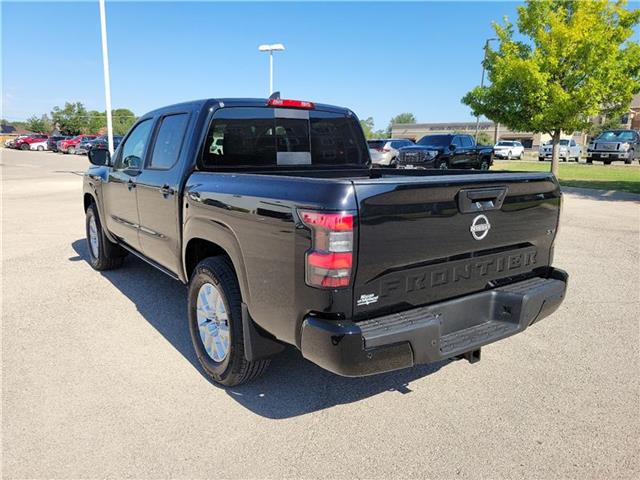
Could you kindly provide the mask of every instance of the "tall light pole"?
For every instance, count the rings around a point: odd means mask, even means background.
[[[106,116],[107,122],[108,149],[111,156],[113,155],[114,147],[113,137],[112,116],[110,80],[108,54],[106,23],[105,0],[99,0],[100,19],[103,62],[103,69],[105,89]]]
[[[490,41],[497,41],[497,38],[490,38],[486,40],[484,47],[484,55],[482,65],[482,71],[480,87],[481,89],[484,85],[485,69],[485,64],[487,57],[487,53]],[[480,115],[477,115],[476,120],[475,138],[476,144],[478,140],[479,128]]]
[[[285,49],[284,45],[280,43],[275,44],[263,44],[258,47],[259,51],[264,52],[269,52],[269,94],[270,96],[273,92],[273,51],[284,51]]]

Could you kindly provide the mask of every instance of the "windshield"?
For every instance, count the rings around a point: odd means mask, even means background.
[[[501,141],[497,143],[496,146],[512,146],[515,144],[512,142]]]
[[[598,136],[595,140],[610,141],[620,141],[622,142],[627,141],[631,141],[635,140],[634,132],[630,131],[605,131]]]
[[[418,145],[441,146],[446,146],[450,145],[451,137],[448,135],[429,135],[421,138],[417,143]]]

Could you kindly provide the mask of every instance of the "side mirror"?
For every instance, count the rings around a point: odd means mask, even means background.
[[[454,151],[455,151],[457,147],[456,146],[455,144],[451,144],[449,147],[449,150],[453,152]]]
[[[110,152],[106,149],[91,149],[88,153],[89,160],[91,164],[99,166],[106,166],[110,164]]]

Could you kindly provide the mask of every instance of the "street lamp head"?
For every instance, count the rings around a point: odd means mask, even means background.
[[[285,50],[285,48],[283,44],[279,43],[275,44],[265,44],[259,45],[258,49],[262,52],[271,51],[281,51]]]

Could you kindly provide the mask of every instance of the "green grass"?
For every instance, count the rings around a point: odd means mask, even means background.
[[[571,163],[560,162],[558,178],[561,185],[585,188],[622,191],[640,194],[640,169],[637,164],[631,165],[613,165],[605,166],[601,164]],[[528,161],[509,161],[495,160],[492,170],[529,171],[550,171],[550,162]]]

